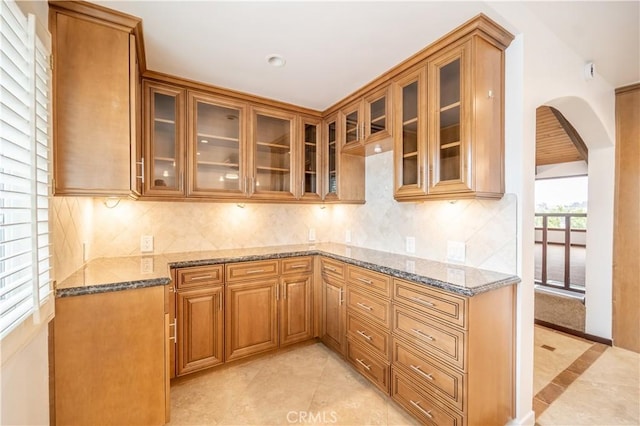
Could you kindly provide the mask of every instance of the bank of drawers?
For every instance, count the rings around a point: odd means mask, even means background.
[[[359,371],[375,385],[385,393],[389,393],[390,375],[391,336],[390,332],[391,324],[391,301],[392,287],[390,277],[352,265],[348,265],[346,270],[347,284],[346,296],[347,308],[347,360]]]
[[[437,290],[396,279],[393,286],[394,305],[392,311],[393,320],[392,341],[391,397],[425,423],[457,426],[465,424],[465,416],[467,405],[465,400],[467,381],[467,299]]]

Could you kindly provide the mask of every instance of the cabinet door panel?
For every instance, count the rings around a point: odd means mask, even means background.
[[[312,337],[312,309],[311,299],[312,275],[302,275],[282,278],[282,286],[280,318],[280,345],[282,346],[309,339]]]
[[[245,190],[245,147],[246,105],[234,101],[190,92],[188,118],[190,123],[188,140],[189,178],[189,196],[242,197]]]
[[[303,145],[301,163],[301,174],[302,198],[307,199],[317,200],[321,199],[322,189],[321,169],[322,171],[321,154],[322,128],[320,119],[307,117],[302,117],[301,124],[301,138]]]
[[[341,354],[344,354],[345,338],[345,323],[344,319],[346,310],[344,302],[344,284],[329,277],[323,276],[322,282],[323,304],[323,317],[322,340],[325,344]]]
[[[178,343],[178,376],[219,364],[223,362],[223,335],[224,331],[223,322],[223,286],[181,292],[177,293],[179,333],[177,337]]]
[[[278,347],[278,331],[277,324],[278,316],[277,301],[278,279],[266,279],[265,280],[253,281],[227,285],[226,294],[226,360],[233,360]]]

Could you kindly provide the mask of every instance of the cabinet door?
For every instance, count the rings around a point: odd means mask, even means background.
[[[345,322],[346,306],[344,302],[344,284],[341,282],[328,277],[323,274],[322,283],[323,305],[323,315],[322,340],[325,344],[341,354],[345,353],[345,336],[346,332],[345,327]]]
[[[189,179],[188,196],[212,196],[218,198],[230,197],[235,198],[244,196],[246,172],[244,162],[246,157],[245,150],[246,106],[238,102],[190,92],[189,97],[188,119],[190,124],[188,138]]]
[[[337,114],[325,120],[326,155],[325,174],[325,180],[324,199],[329,200],[337,200],[338,196],[338,164],[339,160],[338,123],[338,119]]]
[[[258,108],[254,108],[252,116],[252,174],[249,180],[249,191],[250,197],[268,199],[295,199],[295,167],[294,163],[298,150],[295,128],[295,115],[280,111]]]
[[[54,90],[53,107],[53,175],[54,195],[128,196],[131,192],[131,175],[136,172],[131,169],[131,161],[132,130],[135,125],[135,100],[131,97],[136,83],[131,61],[135,56],[135,40],[128,31],[101,24],[97,21],[68,15],[52,7],[51,20],[52,43],[54,47],[55,67],[53,71]]]
[[[155,196],[184,196],[184,90],[167,85],[145,81],[144,85],[145,101],[145,130],[144,181],[144,194]]]
[[[430,154],[430,179],[428,191],[431,194],[465,192],[470,191],[470,166],[469,127],[471,119],[469,104],[471,96],[468,92],[470,85],[469,76],[470,54],[470,45],[468,43],[445,51],[433,58],[429,64],[429,117],[431,117],[429,138]]]
[[[312,337],[312,307],[311,300],[312,278],[311,274],[304,275],[281,278],[282,283],[280,313],[280,345],[282,346],[309,339]]]
[[[278,347],[278,308],[277,304],[279,283],[278,278],[232,284],[227,284],[226,291],[226,360],[229,361],[272,349]]]
[[[178,376],[223,363],[223,335],[224,331],[223,322],[223,286],[214,286],[216,287],[181,292],[177,292],[177,323],[179,327],[177,336],[178,356],[177,372]]]
[[[321,163],[321,130],[322,128],[320,119],[309,117],[302,117],[300,124],[301,139],[305,147],[301,150],[302,160],[300,163],[302,166],[302,178],[301,182],[302,188],[302,199],[319,200],[322,194]]]
[[[392,108],[392,99],[390,85],[369,95],[364,98],[364,135],[365,143],[370,143],[390,137],[392,133],[391,130],[393,123],[391,114]]]
[[[395,92],[395,118],[397,131],[394,140],[394,161],[395,183],[394,194],[397,199],[409,199],[426,195],[424,171],[426,156],[426,143],[425,132],[426,128],[425,87],[425,70],[421,69],[406,76],[397,81],[394,86]]]
[[[362,100],[359,100],[355,103],[350,105],[343,109],[341,114],[342,118],[343,143],[342,152],[361,155],[364,154],[364,142],[365,134],[362,107]]]

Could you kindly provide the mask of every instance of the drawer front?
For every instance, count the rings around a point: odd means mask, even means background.
[[[440,362],[410,346],[393,338],[393,365],[403,369],[407,376],[417,383],[425,387],[432,389],[435,395],[445,402],[464,413],[463,392],[465,380],[465,374],[445,366]]]
[[[322,257],[321,260],[321,272],[328,275],[339,279],[344,280],[345,274],[346,265],[343,263],[335,260]]]
[[[192,267],[177,269],[176,278],[178,289],[186,289],[204,286],[223,284],[224,280],[224,265],[214,265],[212,266],[206,266]]]
[[[347,286],[347,308],[361,315],[365,318],[376,322],[380,324],[388,330],[389,330],[391,325],[390,302],[379,298],[373,295],[366,294],[357,290],[351,286]]]
[[[439,426],[463,426],[465,423],[465,419],[462,415],[438,402],[429,393],[414,384],[410,378],[402,374],[393,366],[391,376],[391,395],[394,400],[404,407],[424,424],[431,424]]]
[[[278,269],[278,260],[266,260],[268,261],[245,262],[231,263],[226,265],[226,280],[228,283],[251,279],[271,277],[277,276],[279,272]]]
[[[388,394],[389,392],[389,377],[390,369],[389,364],[381,361],[372,355],[369,351],[365,350],[353,342],[347,341],[347,358],[352,365],[364,376],[380,389]]]
[[[373,351],[378,355],[388,361],[390,356],[390,334],[376,326],[356,316],[356,315],[348,311],[347,316],[347,336],[354,341],[358,342],[361,346],[366,347]]]
[[[295,257],[281,260],[281,274],[309,273],[313,271],[313,259],[309,255],[304,257]]]
[[[407,339],[429,354],[439,359],[452,364],[456,367],[465,370],[465,332],[434,321],[423,315],[416,313],[405,308],[394,305],[393,310],[394,323],[393,328],[394,333]]]
[[[354,284],[387,298],[391,298],[391,278],[381,274],[358,267],[349,265],[347,271],[347,278],[350,283]]]
[[[395,302],[403,303],[420,310],[426,314],[448,322],[459,327],[467,328],[466,321],[466,311],[467,299],[444,292],[438,291],[425,286],[422,286],[395,279],[394,282],[394,292],[393,297]]]

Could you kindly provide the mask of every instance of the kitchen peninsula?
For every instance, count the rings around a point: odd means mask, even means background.
[[[93,416],[118,422],[161,424],[169,419],[169,378],[175,374],[182,375],[244,357],[270,351],[290,343],[318,338],[341,355],[372,383],[422,421],[438,417],[437,424],[469,424],[490,420],[504,423],[512,416],[514,353],[504,348],[513,347],[516,276],[338,244],[315,244],[94,259],[56,287],[55,354],[56,417],[59,423],[92,421]],[[83,392],[94,385],[107,390],[112,402],[103,394]],[[154,380],[134,380],[135,376],[147,374]],[[155,403],[143,400],[151,395],[155,397]],[[72,341],[57,338],[68,335]]]

